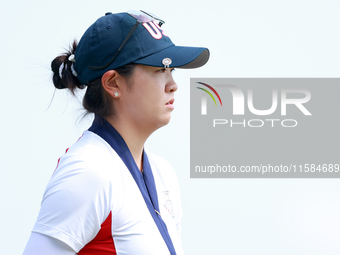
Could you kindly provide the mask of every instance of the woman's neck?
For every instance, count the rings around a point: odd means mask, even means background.
[[[117,131],[122,137],[127,145],[134,159],[137,166],[140,170],[142,173],[143,162],[142,164],[143,156],[142,158],[143,153],[144,145],[146,141],[150,134],[147,134],[141,130],[141,129],[130,123],[125,123],[121,121],[118,121],[108,117],[107,120]]]

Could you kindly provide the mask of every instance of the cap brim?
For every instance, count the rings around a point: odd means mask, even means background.
[[[200,67],[207,63],[210,54],[207,48],[194,47],[176,46],[171,46],[161,51],[143,58],[133,62],[135,63],[144,65],[160,67],[164,67],[164,64],[162,63],[163,59],[167,58],[171,59],[171,64],[168,66],[171,68],[183,68],[187,69]]]

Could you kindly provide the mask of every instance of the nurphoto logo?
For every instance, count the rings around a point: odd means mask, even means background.
[[[245,109],[250,113],[257,116],[268,116],[268,118],[244,119],[240,122],[232,119],[218,118],[214,118],[212,123],[213,127],[220,125],[230,125],[230,127],[240,126],[247,127],[263,127],[267,122],[273,128],[277,122],[280,122],[282,127],[296,127],[299,122],[295,119],[279,119],[269,118],[274,113],[278,112],[282,116],[287,116],[287,106],[291,105],[297,108],[303,115],[308,116],[312,115],[305,105],[305,104],[311,100],[311,93],[308,89],[294,88],[282,88],[279,90],[276,88],[271,88],[271,104],[269,108],[265,109],[258,109],[254,106],[254,102],[256,99],[253,92],[253,88],[247,88],[246,93],[240,88],[234,85],[226,84],[214,84],[213,86],[202,82],[195,82],[205,87],[195,87],[198,89],[206,93],[201,94],[201,115],[208,115],[208,109],[207,101],[209,96],[216,106],[218,105],[215,96],[218,99],[221,107],[232,107],[232,115],[235,116],[245,115]],[[217,90],[225,93],[227,91],[232,95],[232,103],[225,100],[222,100],[226,103],[223,106],[221,97]],[[209,111],[213,111],[216,109],[212,108]],[[257,101],[261,100],[260,97]]]
[[[190,178],[340,178],[340,167],[338,147],[339,141],[340,119],[339,114],[340,110],[340,78],[191,78],[190,83]]]

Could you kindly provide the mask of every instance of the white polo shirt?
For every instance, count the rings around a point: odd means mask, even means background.
[[[170,254],[169,250],[147,207],[140,190],[130,172],[122,160],[109,144],[93,132],[85,131],[83,135],[60,159],[57,168],[48,184],[44,194],[39,215],[33,231],[42,234],[55,238],[67,244],[79,254],[118,254],[159,255]],[[153,154],[146,152],[152,171],[157,192],[160,214],[165,224],[177,254],[183,254],[180,237],[181,217],[181,204],[178,181],[175,172],[167,161]]]

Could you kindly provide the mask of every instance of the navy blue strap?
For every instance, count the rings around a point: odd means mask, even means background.
[[[130,172],[139,188],[141,193],[148,208],[169,250],[171,255],[176,255],[176,253],[171,239],[168,232],[166,225],[159,214],[158,198],[154,179],[149,161],[145,151],[143,153],[143,174],[141,173],[136,164],[129,149],[124,140],[119,133],[115,130],[113,126],[104,119],[96,115],[92,125],[88,130],[98,135],[108,143],[116,152],[123,161]]]

